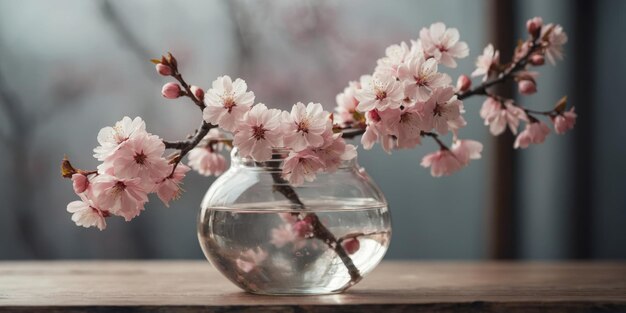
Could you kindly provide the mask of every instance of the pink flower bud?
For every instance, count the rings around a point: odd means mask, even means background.
[[[170,66],[165,65],[161,63],[160,64],[156,64],[156,70],[160,75],[165,76],[169,76],[172,74],[172,70]]]
[[[89,184],[89,180],[88,179],[85,175],[78,173],[72,175],[71,180],[72,180],[73,188],[76,194],[80,194],[84,192],[88,188]]]
[[[463,74],[464,75],[459,76],[458,78],[456,88],[457,86],[458,91],[462,92],[466,91],[471,87],[471,83],[472,83],[469,77],[468,76]]]
[[[536,86],[534,82],[530,80],[522,80],[518,83],[518,87],[519,91],[522,95],[529,95],[534,94],[537,90]]]
[[[353,254],[357,252],[360,248],[360,243],[358,239],[356,238],[351,238],[346,240],[341,243],[342,247],[345,249],[348,254]]]
[[[543,55],[537,54],[533,54],[530,59],[530,63],[535,66],[539,66],[544,65],[545,61],[545,59]]]
[[[190,88],[191,91],[198,100],[203,101],[204,99],[204,93],[203,89],[200,88],[194,85],[193,84]]]
[[[527,29],[530,35],[534,37],[535,38],[539,36],[543,22],[542,18],[540,17],[535,17],[533,18],[528,20],[526,24]]]
[[[170,99],[175,99],[179,97],[180,97],[181,92],[181,88],[178,84],[171,82],[169,82],[164,85],[162,89],[162,94],[165,98]]]

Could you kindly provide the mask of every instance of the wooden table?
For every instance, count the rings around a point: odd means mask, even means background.
[[[282,297],[260,296],[243,293],[219,274],[206,261],[74,261],[70,262],[0,262],[0,312],[83,312],[87,311],[110,312],[397,312],[626,312],[626,263],[509,263],[385,262],[359,284],[344,294],[324,296]]]

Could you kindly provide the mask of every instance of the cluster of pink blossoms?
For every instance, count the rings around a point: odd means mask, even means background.
[[[71,177],[74,190],[81,200],[72,202],[67,207],[68,212],[72,213],[72,219],[77,225],[87,227],[95,226],[102,230],[106,227],[105,218],[112,215],[123,217],[127,222],[139,215],[144,209],[149,193],[156,193],[160,200],[167,206],[171,200],[176,198],[181,194],[180,184],[190,168],[182,164],[175,165],[170,163],[163,156],[166,147],[160,138],[147,132],[144,121],[139,117],[133,119],[125,117],[112,127],[105,127],[99,133],[97,138],[100,145],[94,149],[94,157],[101,162],[97,171],[88,172],[72,169],[68,173]]]
[[[439,151],[425,156],[421,164],[426,167],[431,167],[432,176],[447,175],[467,165],[470,159],[480,158],[481,144],[472,140],[462,140],[457,138],[458,131],[466,125],[463,103],[457,98],[457,89],[451,85],[452,80],[450,76],[439,71],[439,66],[456,67],[456,59],[467,57],[469,53],[467,43],[460,41],[459,31],[454,28],[448,28],[442,23],[436,23],[427,28],[421,29],[419,40],[411,41],[410,46],[404,42],[387,48],[385,57],[379,59],[373,74],[362,76],[359,82],[351,82],[344,92],[337,96],[337,113],[341,125],[349,126],[361,124],[367,125],[360,141],[365,149],[371,149],[377,141],[386,152],[390,153],[393,149],[411,149],[421,144],[421,137],[437,134],[441,136],[453,131],[455,144],[451,150],[442,146]]]
[[[191,168],[203,175],[220,175],[226,170],[227,162],[221,151],[235,146],[241,156],[260,163],[271,160],[275,148],[290,151],[282,166],[282,177],[294,187],[313,180],[319,172],[334,172],[343,162],[356,157],[356,147],[344,141],[362,133],[361,143],[365,149],[370,149],[378,142],[388,154],[395,149],[411,149],[421,144],[423,137],[431,137],[440,149],[424,156],[420,165],[429,167],[434,177],[449,175],[468,165],[471,160],[481,158],[482,144],[476,141],[459,138],[459,132],[465,125],[463,99],[475,95],[487,96],[479,113],[492,134],[499,135],[508,129],[517,136],[513,147],[523,148],[544,142],[551,129],[537,117],[548,117],[558,135],[573,129],[577,117],[573,107],[567,110],[565,97],[550,111],[529,110],[513,100],[492,93],[491,86],[511,80],[516,82],[521,96],[536,93],[538,73],[530,70],[530,66],[543,66],[546,58],[552,64],[563,57],[562,47],[567,41],[567,36],[560,25],[544,24],[538,16],[526,22],[529,38],[518,45],[510,63],[502,63],[499,51],[489,44],[477,59],[473,77],[482,77],[482,83],[474,88],[468,75],[461,75],[454,86],[450,76],[439,71],[440,66],[455,68],[458,60],[469,55],[468,45],[460,40],[459,30],[437,23],[422,29],[417,40],[388,47],[383,58],[379,59],[373,73],[350,83],[336,98],[337,106],[334,114],[325,111],[320,103],[295,103],[290,111],[271,109],[262,103],[255,103],[255,95],[241,78],[233,80],[228,76],[218,77],[207,90],[186,83],[178,71],[177,60],[170,54],[159,60],[153,60],[160,75],[174,77],[178,82],[165,83],[161,92],[166,99],[189,97],[202,110],[203,126],[191,140],[169,143],[147,132],[143,119],[125,117],[114,126],[103,128],[98,135],[99,146],[94,149],[94,157],[101,162],[96,171],[85,171],[73,168],[67,160],[63,164],[63,176],[71,177],[75,191],[81,200],[70,203],[67,207],[77,225],[105,229],[105,217],[120,216],[128,221],[139,215],[148,199],[148,194],[155,193],[166,205],[181,194],[181,182]],[[305,219],[275,230],[273,245],[279,247],[308,237]],[[241,265],[246,268],[248,261],[265,259],[256,251],[251,251]],[[346,249],[358,250],[358,239],[345,241]],[[181,151],[168,158],[163,157],[166,147]],[[440,137],[452,133],[452,144],[449,148]],[[188,156],[188,166],[180,163],[183,156]],[[524,129],[518,133],[521,123],[525,123]]]
[[[241,156],[253,158],[257,163],[270,160],[274,149],[288,149],[290,153],[284,162],[283,177],[295,186],[301,185],[305,180],[312,181],[319,172],[331,172],[337,169],[342,162],[356,157],[356,148],[352,145],[346,144],[340,133],[334,133],[332,115],[323,109],[321,103],[295,103],[290,112],[267,108],[263,103],[254,104],[255,97],[253,92],[248,91],[245,81],[239,78],[233,81],[229,76],[223,76],[216,79],[204,96],[205,107],[203,111],[204,120],[233,134],[233,146],[237,148]],[[210,168],[213,161],[213,167],[221,169],[221,166],[215,165],[216,160],[206,160],[205,165],[191,166],[201,168]],[[190,160],[194,163],[194,158],[190,154]]]

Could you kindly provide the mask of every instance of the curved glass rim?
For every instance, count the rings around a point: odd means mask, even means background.
[[[292,150],[287,148],[272,148],[272,157],[270,160],[262,162],[258,162],[250,157],[241,157],[237,148],[236,147],[231,150],[231,162],[233,166],[239,166],[252,168],[256,168],[266,170],[281,170],[284,162],[287,157]],[[356,167],[357,163],[357,159],[356,157],[350,160],[343,160],[337,169],[350,169]]]

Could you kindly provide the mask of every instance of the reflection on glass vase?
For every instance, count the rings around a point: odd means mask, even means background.
[[[390,216],[384,196],[369,176],[357,164],[355,159],[346,162],[334,173],[320,173],[314,182],[307,182],[295,188],[281,178],[282,163],[289,152],[282,150],[275,150],[271,161],[260,163],[241,157],[233,150],[231,168],[211,185],[202,203],[198,223],[198,237],[206,258],[225,276],[239,287],[249,292],[263,294],[324,294],[341,292],[355,284],[378,264],[387,250],[391,235]]]

